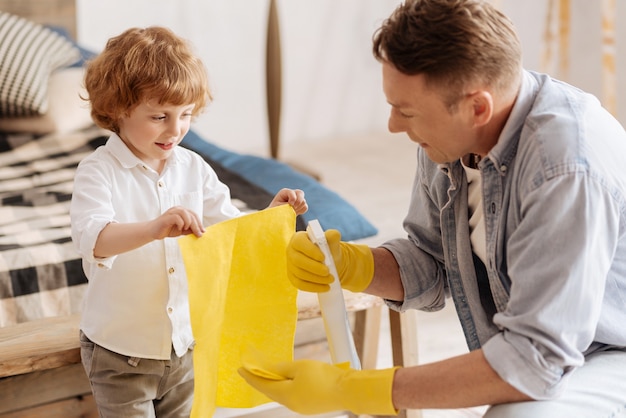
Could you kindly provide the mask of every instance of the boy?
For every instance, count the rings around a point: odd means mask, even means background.
[[[211,98],[205,67],[193,54],[188,44],[166,28],[150,27],[145,29],[133,28],[109,40],[104,51],[87,65],[85,80],[92,117],[97,125],[113,132],[106,144],[82,161],[77,170],[71,207],[72,237],[83,259],[84,268],[89,281],[85,296],[81,327],[81,355],[101,417],[137,416],[189,417],[193,391],[192,347],[194,343],[190,324],[185,268],[175,237],[188,234],[202,235],[204,226],[239,216],[241,212],[231,203],[229,188],[221,183],[212,169],[199,155],[178,146],[190,127],[191,119],[199,114]],[[302,190],[281,189],[270,203],[270,207],[289,203],[298,215],[307,211],[307,205]]]

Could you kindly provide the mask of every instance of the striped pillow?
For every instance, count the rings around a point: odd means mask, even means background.
[[[78,49],[65,39],[52,31],[36,23],[8,13],[0,11],[0,118],[42,115],[46,113],[48,108],[48,83],[49,75],[56,69],[76,62],[80,57]]]

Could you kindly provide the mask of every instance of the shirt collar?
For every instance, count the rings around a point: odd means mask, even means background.
[[[532,107],[539,89],[539,82],[537,75],[525,69],[522,73],[522,80],[519,92],[509,116],[495,146],[490,151],[488,156],[494,163],[496,167],[505,167],[511,162],[515,155],[521,131],[528,115]]]

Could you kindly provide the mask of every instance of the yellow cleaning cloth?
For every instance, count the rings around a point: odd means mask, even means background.
[[[290,205],[282,205],[209,226],[201,238],[191,235],[178,239],[188,277],[191,323],[196,343],[194,350],[195,390],[191,417],[212,417],[216,407],[245,408],[257,406],[271,401],[247,384],[236,371],[242,364],[242,354],[252,347],[269,355],[274,362],[293,360],[293,348],[297,314],[296,298],[297,290],[290,283],[286,275],[286,246],[295,230],[295,213]]]

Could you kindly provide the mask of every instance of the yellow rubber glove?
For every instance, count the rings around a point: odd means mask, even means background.
[[[287,274],[294,286],[303,291],[316,292],[327,292],[330,288],[330,284],[334,279],[324,261],[324,255],[317,245],[310,241],[308,234],[304,231],[299,231],[293,235],[287,247]],[[342,288],[355,292],[361,292],[368,287],[374,277],[374,262],[371,249],[367,245],[342,242],[340,232],[333,229],[325,230],[325,236],[332,255]]]
[[[332,365],[324,362],[311,360],[299,360],[297,361],[280,363],[270,366],[264,366],[243,362],[243,366],[238,370],[240,375],[253,387],[275,401],[300,414],[312,415],[336,411],[350,411],[356,414],[385,415],[394,415],[398,413],[392,402],[392,385],[396,368],[376,370],[351,370],[347,362],[341,365]]]

